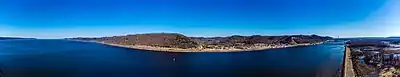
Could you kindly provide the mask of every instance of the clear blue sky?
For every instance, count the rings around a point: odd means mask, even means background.
[[[315,34],[333,36],[349,37],[370,36],[396,36],[400,35],[400,15],[399,0],[0,0],[0,36],[17,36],[24,37],[53,38],[74,37],[78,36],[88,37],[122,35],[139,33],[160,32],[167,32],[182,33],[189,36],[210,36],[249,35],[257,34],[262,35],[279,35],[302,34]]]

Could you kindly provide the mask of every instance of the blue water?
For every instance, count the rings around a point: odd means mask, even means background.
[[[334,42],[318,45],[287,48],[245,52],[219,53],[178,53],[158,52],[123,48],[104,45],[95,43],[60,40],[31,40],[0,40],[0,63],[1,73],[6,77],[280,77],[319,77],[334,76],[340,65],[343,54],[343,42]]]

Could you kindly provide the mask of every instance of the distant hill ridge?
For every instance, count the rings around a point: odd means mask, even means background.
[[[400,36],[390,36],[392,37],[387,37],[390,38],[400,38]]]
[[[0,37],[0,41],[1,40],[14,39],[35,39],[33,38],[25,38],[13,37]]]
[[[243,47],[247,47],[251,45],[260,44],[264,44],[279,45],[286,44],[290,45],[306,43],[315,43],[324,41],[332,39],[332,37],[326,37],[315,35],[296,35],[274,36],[263,36],[259,35],[247,36],[243,36],[237,35],[225,37],[188,37],[184,35],[176,33],[148,33],[144,34],[138,34],[122,36],[103,37],[97,38],[69,38],[73,40],[93,41],[97,41],[115,44],[126,45],[140,45],[153,46],[160,47],[181,48],[185,49],[188,48],[195,48],[207,46],[211,45],[216,46],[223,46],[228,47],[233,46],[238,47],[242,46]]]

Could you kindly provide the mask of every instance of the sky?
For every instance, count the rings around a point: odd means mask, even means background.
[[[373,37],[400,36],[400,0],[0,0],[0,36],[17,37],[50,38],[83,37],[95,37],[147,33],[156,33],[160,32],[181,33],[188,36],[204,36],[208,37],[215,36],[244,35],[283,35],[306,34],[313,34],[336,37]]]

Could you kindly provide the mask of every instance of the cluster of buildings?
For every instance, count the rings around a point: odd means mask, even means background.
[[[379,68],[392,67],[396,66],[400,67],[400,50],[394,50],[390,48],[380,48],[370,47],[366,47],[364,48],[360,48],[359,50],[355,50],[355,51],[360,53],[356,54],[358,53],[354,53],[354,55],[358,55],[359,58],[361,63],[364,63],[370,66],[378,67]]]
[[[369,76],[372,74],[379,76],[387,75],[391,77],[392,76],[399,76],[400,74],[400,44],[390,44],[385,42],[383,43],[390,46],[383,47],[381,46],[365,46],[351,47],[352,55],[353,59],[353,63],[360,63],[358,64],[354,64],[359,74],[360,73],[367,74],[364,72],[369,72]],[[367,69],[372,71],[364,71],[367,70]],[[364,76],[368,76],[368,75],[361,75]],[[359,62],[354,62],[354,61],[358,61]]]

